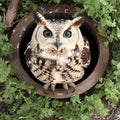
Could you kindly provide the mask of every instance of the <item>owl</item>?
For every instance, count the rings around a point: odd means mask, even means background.
[[[37,24],[34,30],[30,41],[28,44],[26,49],[24,53],[26,59],[26,63],[32,73],[35,77],[36,78],[43,83],[44,83],[43,88],[43,92],[46,94],[49,88],[54,93],[57,84],[62,84],[64,90],[68,93],[70,86],[72,89],[74,93],[76,89],[76,87],[75,82],[80,80],[83,76],[85,72],[85,70],[84,69],[88,67],[91,61],[91,57],[90,46],[88,40],[82,34],[80,30],[80,28],[83,22],[83,18],[80,16],[73,19],[72,20],[68,19],[46,19],[41,13],[38,12],[34,13],[34,18]]]

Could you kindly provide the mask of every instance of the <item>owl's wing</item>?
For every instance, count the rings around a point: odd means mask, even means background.
[[[32,51],[29,43],[27,47],[27,48],[24,53],[27,65],[29,66],[31,62],[29,61],[31,61]]]
[[[83,67],[87,68],[89,65],[91,61],[91,57],[90,46],[88,41],[87,38],[84,37],[84,47],[82,51],[81,52],[81,63]]]

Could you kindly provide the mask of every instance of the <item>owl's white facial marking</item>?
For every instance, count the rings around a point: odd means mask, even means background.
[[[60,20],[62,21],[47,20],[41,15],[38,16],[40,20],[38,22],[38,17],[37,19],[37,23],[38,23],[33,33],[32,39],[31,42],[31,46],[36,44],[36,46],[39,45],[40,50],[41,48],[40,52],[37,53],[38,56],[48,59],[58,60],[59,59],[67,58],[73,55],[73,52],[77,44],[81,44],[81,50],[84,44],[82,35],[79,28],[79,25],[76,25],[76,21],[77,23],[79,19],[80,21],[80,18],[76,18],[72,20]]]

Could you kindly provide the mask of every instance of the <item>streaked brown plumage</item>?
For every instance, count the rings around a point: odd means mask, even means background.
[[[37,21],[37,25],[33,33],[31,41],[29,43],[25,52],[26,62],[32,73],[37,79],[45,84],[43,87],[44,93],[50,86],[52,90],[54,93],[56,84],[62,84],[64,89],[68,92],[68,86],[72,87],[75,92],[75,85],[74,83],[82,78],[84,74],[84,68],[86,68],[90,65],[91,57],[88,40],[84,37],[82,35],[79,28],[81,25],[81,17],[78,17],[72,20],[46,20],[40,13],[36,13],[35,16],[35,20]]]

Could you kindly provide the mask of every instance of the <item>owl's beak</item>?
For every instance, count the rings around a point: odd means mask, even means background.
[[[60,45],[61,45],[59,36],[56,36],[56,40],[55,45],[57,48],[58,49]]]

